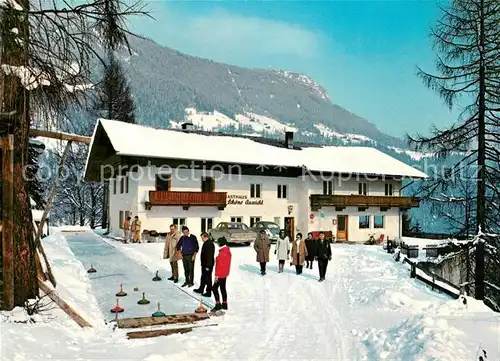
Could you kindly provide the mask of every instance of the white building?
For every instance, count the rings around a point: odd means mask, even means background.
[[[425,174],[373,148],[322,146],[293,143],[293,133],[287,132],[283,141],[260,138],[252,138],[211,133],[193,132],[186,127],[182,130],[156,129],[127,123],[100,119],[94,131],[86,166],[85,179],[97,181],[110,178],[109,224],[111,233],[120,234],[123,221],[126,216],[140,216],[143,229],[167,232],[170,224],[187,225],[195,235],[223,221],[241,221],[250,226],[258,220],[274,221],[292,234],[323,230],[332,232],[337,239],[360,242],[367,240],[372,233],[377,239],[381,234],[393,238],[401,236],[401,215],[403,210],[419,205],[418,199],[402,196],[400,192],[403,178],[425,178]]]

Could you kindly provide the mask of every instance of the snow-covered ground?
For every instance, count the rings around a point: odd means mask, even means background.
[[[477,360],[480,350],[485,349],[490,360],[500,359],[500,316],[472,299],[468,299],[467,305],[434,292],[422,284],[409,278],[407,267],[393,261],[392,257],[375,246],[332,245],[333,259],[329,266],[325,283],[317,282],[317,266],[298,277],[288,265],[284,274],[277,274],[277,261],[272,259],[265,277],[260,276],[252,247],[232,247],[233,263],[228,281],[229,309],[226,315],[216,319],[217,327],[198,328],[188,334],[140,340],[127,340],[124,331],[104,324],[102,311],[94,294],[99,294],[99,290],[93,289],[84,265],[77,259],[67,244],[72,242],[70,233],[53,232],[51,236],[44,239],[44,246],[50,257],[58,284],[57,289],[66,301],[76,307],[95,327],[83,331],[58,310],[51,311],[50,317],[38,317],[39,322],[30,325],[11,322],[13,313],[17,320],[22,319],[22,312],[4,313],[2,317],[2,360],[68,359],[91,360],[140,360],[155,361],[184,359],[272,360],[307,359],[362,360],[427,360]],[[161,258],[163,244],[125,244],[106,239],[133,262],[144,265],[153,273],[158,269],[168,275],[168,262]],[[124,273],[132,265],[123,264]],[[199,279],[199,263],[194,278]],[[144,283],[152,283],[149,274]]]

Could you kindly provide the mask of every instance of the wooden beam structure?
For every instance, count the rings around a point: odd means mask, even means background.
[[[195,328],[217,326],[217,324],[210,324],[208,325],[202,325],[182,328],[162,329],[152,330],[140,331],[128,332],[126,335],[128,339],[139,339],[157,337],[162,336],[166,336],[174,334],[182,334],[190,332]]]
[[[81,143],[90,144],[91,140],[91,137],[84,136],[73,134],[62,132],[49,131],[45,130],[35,129],[29,129],[30,136],[35,137],[42,137],[61,140],[68,141],[80,142]]]
[[[50,288],[43,280],[39,279],[38,284],[39,282],[39,288],[55,303],[72,319],[81,327],[92,327],[92,325],[87,321],[76,311],[59,296],[56,291]]]
[[[210,318],[207,313],[187,313],[185,314],[180,314],[168,315],[161,317],[148,317],[126,318],[117,320],[117,324],[118,328],[137,328],[149,326],[165,325],[169,324],[190,323],[194,323],[200,321],[205,320]]]
[[[14,151],[14,139],[13,135],[7,135],[2,138],[2,210],[1,226],[2,242],[2,267],[3,289],[3,310],[12,310],[14,306],[14,256],[13,227],[14,221],[13,216],[14,188],[13,169],[14,161],[13,157]]]
[[[46,255],[40,242],[41,236],[43,232],[43,228],[45,224],[48,214],[50,210],[57,190],[57,186],[63,170],[64,164],[70,149],[72,145],[72,141],[70,139],[67,143],[62,156],[61,157],[57,172],[56,179],[55,179],[48,199],[37,231],[35,237],[34,243],[37,249],[39,249],[42,255],[47,266],[48,274],[49,279],[54,286],[56,286],[56,282],[51,270],[51,268]]]

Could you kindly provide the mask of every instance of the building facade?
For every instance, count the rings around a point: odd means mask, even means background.
[[[246,154],[238,158],[236,153],[255,145],[244,142],[241,149],[234,137],[211,136],[167,130],[157,130],[159,139],[148,145],[153,147],[163,139],[169,146],[147,151],[140,147],[133,149],[121,143],[113,121],[100,121],[94,133],[86,169],[86,179],[93,179],[106,173],[103,169],[108,168],[106,179],[110,179],[109,210],[109,227],[112,234],[120,235],[124,219],[128,216],[141,218],[143,230],[154,230],[160,233],[167,232],[170,224],[187,225],[195,235],[208,230],[221,222],[242,222],[251,227],[258,221],[273,221],[293,236],[298,232],[331,231],[337,240],[360,242],[368,240],[370,235],[394,238],[401,236],[402,212],[412,207],[418,207],[418,200],[401,195],[403,179],[409,176],[418,178],[426,175],[376,150],[352,147],[324,148],[325,162],[331,157],[333,165],[325,166],[325,172],[320,169],[323,163],[318,161],[324,149],[319,147],[307,153],[304,146],[298,148],[285,147],[276,159],[266,159],[265,154],[271,158],[275,146],[263,145],[264,159],[252,164],[236,160],[241,159],[254,159]],[[199,148],[199,153],[184,154],[191,151],[175,153],[178,146],[201,144],[207,146],[213,138],[228,140],[227,152],[215,152],[218,159]],[[137,134],[144,127],[120,123],[119,126]],[[374,172],[373,162],[380,163],[380,174]],[[310,157],[313,170],[298,164],[307,164]],[[368,171],[363,174],[363,157]],[[339,163],[338,157],[351,159]],[[255,154],[256,159],[263,155]]]

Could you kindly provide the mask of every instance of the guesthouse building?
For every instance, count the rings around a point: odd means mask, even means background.
[[[137,215],[141,220],[143,229],[167,232],[170,224],[187,225],[195,235],[214,227],[220,222],[242,222],[251,227],[258,221],[272,221],[284,228],[293,236],[298,232],[305,234],[311,231],[332,231],[337,240],[363,242],[373,233],[377,239],[381,234],[393,238],[401,236],[401,216],[403,211],[419,205],[418,199],[403,196],[401,190],[404,178],[426,178],[424,173],[374,148],[322,146],[295,142],[291,132],[286,132],[281,140],[195,131],[184,125],[182,129],[156,129],[139,125],[100,119],[93,132],[84,178],[91,181],[109,180],[109,227],[112,234],[120,235],[124,217]]]

